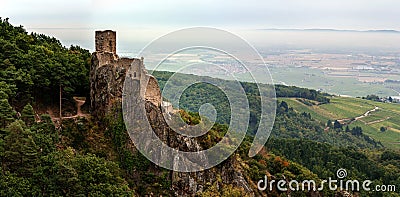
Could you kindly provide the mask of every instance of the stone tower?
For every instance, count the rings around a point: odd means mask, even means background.
[[[157,106],[161,106],[161,93],[157,82],[155,78],[148,74],[144,66],[143,58],[120,58],[116,52],[116,31],[106,30],[104,31],[95,31],[95,47],[96,51],[92,54],[90,74],[91,98],[91,113],[95,118],[99,120],[109,115],[113,108],[120,106],[122,99],[123,87],[126,75],[127,76],[137,81],[137,87],[140,91],[140,96],[152,102]]]
[[[106,30],[104,31],[96,31],[95,34],[95,45],[96,51],[110,52],[111,53],[116,54],[116,31]]]

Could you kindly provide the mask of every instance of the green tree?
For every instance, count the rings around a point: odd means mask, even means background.
[[[342,128],[342,127],[341,123],[337,120],[335,120],[334,125],[333,124],[334,129],[338,129],[341,130]]]
[[[362,128],[357,126],[355,127],[353,127],[351,131],[352,134],[356,136],[361,136],[362,134]]]
[[[22,106],[33,101],[50,102],[55,102],[58,92],[54,91],[57,87],[62,86],[64,97],[69,97],[77,95],[88,96],[89,92],[89,77],[90,55],[89,51],[73,45],[69,48],[64,47],[59,40],[45,35],[36,33],[28,34],[22,26],[15,27],[9,23],[7,19],[0,19],[0,90],[2,90],[2,83],[6,82],[12,92],[8,93],[9,101],[12,106]]]
[[[41,155],[46,155],[56,150],[56,144],[58,141],[58,132],[57,132],[53,123],[50,118],[48,114],[44,115],[41,115],[41,121],[32,125],[30,129],[34,133],[33,137],[35,142],[40,150]]]
[[[330,120],[328,120],[326,124],[327,127],[332,128],[332,121]]]
[[[11,172],[15,172],[19,175],[27,175],[31,174],[34,168],[38,158],[38,148],[35,143],[33,139],[31,131],[25,127],[24,123],[20,120],[12,123],[8,126],[6,130],[8,133],[4,139],[4,162],[7,167]]]
[[[34,111],[32,106],[28,103],[23,109],[21,113],[21,119],[29,126],[31,126],[35,121],[35,116]]]
[[[366,99],[369,100],[376,101],[380,101],[380,97],[376,95],[372,94],[373,95],[367,95]]]
[[[279,106],[283,108],[285,112],[287,112],[289,108],[287,103],[284,101],[282,101]]]
[[[0,102],[0,127],[3,128],[4,128],[10,123],[14,120],[14,117],[16,113],[12,108],[10,104],[9,104],[7,99],[1,99]]]
[[[42,165],[38,166],[37,170],[34,175],[34,179],[37,185],[40,185],[42,192],[55,196],[130,196],[131,193],[127,183],[120,175],[119,169],[117,164],[91,154],[83,155],[76,153],[74,149],[69,147],[65,150],[61,151],[56,151],[42,158]]]
[[[3,165],[4,152],[5,148],[4,150],[4,140],[0,138],[0,161],[1,167],[0,165],[1,170],[1,174],[4,174],[3,168],[2,163]]]
[[[0,174],[0,196],[32,196],[32,185],[28,179],[23,177],[20,177],[15,174],[13,174],[9,172],[5,172]]]

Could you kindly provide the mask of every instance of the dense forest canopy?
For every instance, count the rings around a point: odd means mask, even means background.
[[[123,195],[129,196],[133,193],[126,181],[122,176],[122,172],[117,163],[86,151],[77,151],[79,147],[73,147],[64,141],[69,141],[67,136],[56,129],[49,115],[43,114],[39,117],[40,121],[35,120],[35,114],[33,106],[57,104],[60,86],[65,99],[76,95],[87,97],[89,93],[89,77],[90,55],[89,51],[78,46],[64,47],[56,38],[34,33],[28,34],[22,26],[17,27],[10,24],[8,19],[0,19],[0,161],[1,165],[0,182],[0,196],[52,196]],[[66,128],[74,128],[65,121]]]
[[[60,85],[66,97],[75,96],[85,96],[89,95],[89,77],[90,55],[89,51],[78,46],[64,47],[56,38],[34,33],[28,34],[22,26],[15,27],[9,23],[8,19],[1,19],[0,26],[0,88],[0,94],[3,98],[7,97],[11,105],[15,106],[19,109],[28,103],[39,101],[44,102],[53,102],[57,96]]]

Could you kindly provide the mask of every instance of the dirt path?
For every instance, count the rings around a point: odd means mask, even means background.
[[[400,133],[400,130],[390,127],[387,128],[391,130],[392,130],[392,131]],[[400,141],[399,142],[400,144]]]
[[[368,111],[362,115],[355,118],[354,120],[358,120],[365,117],[369,116],[370,113],[373,112],[377,111],[379,108],[380,107],[375,106],[375,108],[371,110]]]
[[[359,120],[365,123],[364,121],[360,120],[361,119],[370,115],[371,112],[374,112],[380,108],[376,106],[374,107],[376,108],[367,111],[362,115],[361,115],[357,117],[351,118],[347,118],[336,120],[342,124],[347,122],[350,121],[350,122],[346,124],[350,124],[355,121]]]
[[[370,115],[370,113],[374,112],[380,109],[379,107],[375,106],[374,109],[369,110],[367,111],[363,114],[357,117],[351,118],[340,119],[338,120],[337,121],[342,124],[346,124],[348,125],[358,120],[362,122],[367,125],[368,124],[372,124],[384,121],[390,118],[391,117],[386,117],[385,119],[374,121],[368,123],[362,120],[362,118],[364,118]],[[329,128],[330,127],[326,127],[325,130],[328,130]]]
[[[391,118],[392,117],[386,117],[386,118],[379,120],[368,122],[364,124],[368,125],[373,124],[385,121]]]

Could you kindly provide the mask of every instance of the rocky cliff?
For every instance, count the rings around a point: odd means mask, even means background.
[[[215,183],[217,187],[221,187],[224,185],[230,185],[238,188],[251,196],[254,195],[253,190],[246,180],[243,174],[243,170],[238,159],[240,158],[234,155],[221,164],[213,168],[204,171],[187,173],[171,171],[172,188],[176,195],[181,196],[191,196],[203,192],[205,188]],[[167,145],[178,150],[189,152],[194,152],[202,150],[206,147],[201,146],[197,138],[186,137],[170,129],[163,117],[161,108],[156,106],[153,103],[146,101],[146,109],[147,117],[156,135]],[[160,153],[160,157],[167,156]],[[208,159],[203,156],[199,156],[203,159]]]
[[[139,59],[133,58],[119,58],[115,51],[115,34],[111,31],[105,31],[103,32],[96,32],[96,47],[97,51],[92,54],[92,62],[90,74],[91,94],[91,112],[94,118],[99,121],[108,116],[117,116],[113,108],[117,106],[121,106],[125,77],[128,76],[132,80],[131,87],[137,90],[137,102],[142,102],[145,106],[145,111],[148,121],[155,133],[162,142],[172,148],[183,151],[191,152],[200,151],[207,147],[202,147],[197,138],[186,137],[175,132],[170,128],[164,118],[163,113],[166,111],[162,109],[162,100],[159,86],[155,78],[147,73],[144,67],[143,58]],[[190,173],[186,173],[170,171],[171,187],[175,195],[182,196],[192,196],[198,194],[211,185],[218,187],[225,185],[230,185],[238,188],[251,196],[255,194],[243,175],[243,171],[236,156],[232,156],[227,160],[216,167],[203,171]],[[170,155],[159,152],[153,153],[161,158]],[[131,141],[126,147],[133,147]],[[139,154],[132,148],[132,153]],[[135,129],[140,132],[141,127]],[[149,143],[148,148],[151,148],[151,143]],[[149,83],[139,83],[145,81]],[[204,161],[208,158],[202,158]]]

